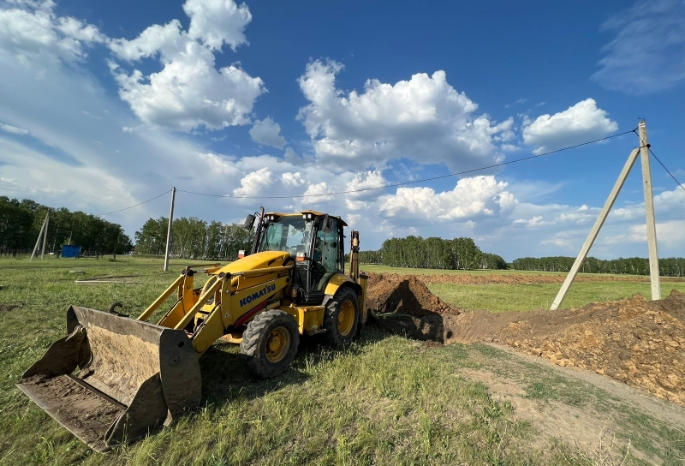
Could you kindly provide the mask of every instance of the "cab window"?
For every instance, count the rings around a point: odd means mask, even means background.
[[[334,273],[342,270],[342,265],[340,262],[339,245],[339,224],[338,220],[334,218],[329,218],[331,227],[329,232],[323,231],[323,219],[320,220],[320,225],[317,232],[317,239],[315,245],[315,260],[321,263],[326,273]]]

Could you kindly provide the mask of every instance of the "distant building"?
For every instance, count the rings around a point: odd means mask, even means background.
[[[80,254],[81,248],[80,246],[72,245],[64,245],[63,244],[62,249],[61,257],[66,258],[78,258]]]

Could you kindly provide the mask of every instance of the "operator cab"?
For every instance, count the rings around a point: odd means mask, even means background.
[[[288,251],[295,262],[293,282],[293,297],[299,304],[322,304],[325,288],[332,276],[337,272],[344,273],[344,264],[343,227],[348,225],[340,218],[314,211],[305,211],[295,214],[267,213],[261,216],[261,222],[257,224],[256,236],[253,244],[252,253],[268,251]]]

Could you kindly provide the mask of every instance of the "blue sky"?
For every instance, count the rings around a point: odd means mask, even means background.
[[[362,232],[363,249],[374,249],[391,236],[471,236],[485,250],[511,260],[517,257],[576,254],[637,138],[634,134],[532,161],[458,177],[342,196],[329,193],[379,186],[487,166],[631,130],[645,117],[653,150],[680,180],[685,179],[685,137],[685,2],[677,0],[642,2],[429,2],[288,2],[205,0],[142,2],[0,0],[0,194],[97,214],[139,203],[175,186],[181,190],[247,197],[317,194],[306,198],[232,199],[178,194],[176,215],[235,222],[263,205],[270,210],[313,208],[341,215]],[[647,255],[640,170],[634,170],[591,254],[603,258]],[[653,161],[653,170],[660,256],[685,255],[685,193]],[[168,197],[105,218],[122,224],[130,235],[148,218],[168,215]]]

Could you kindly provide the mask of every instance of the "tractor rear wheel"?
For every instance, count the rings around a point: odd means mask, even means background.
[[[327,302],[323,325],[326,331],[325,336],[328,344],[336,348],[342,348],[349,345],[356,336],[359,317],[358,300],[355,291],[349,287],[343,287],[338,289],[332,299]]]
[[[240,346],[240,352],[246,360],[245,368],[254,376],[261,378],[271,378],[282,374],[288,370],[297,352],[299,341],[299,333],[297,324],[292,316],[281,310],[275,309],[260,314],[249,323],[244,333]]]

